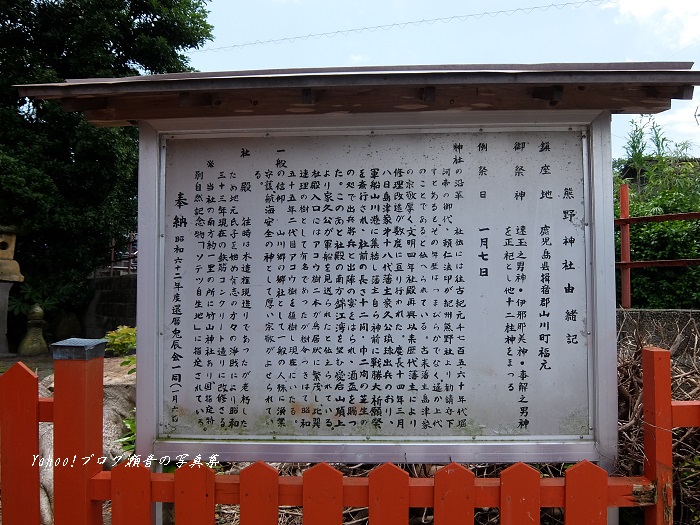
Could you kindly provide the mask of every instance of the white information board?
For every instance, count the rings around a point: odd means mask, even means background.
[[[163,271],[159,277],[158,434],[160,438],[258,442],[364,443],[494,441],[593,441],[590,290],[589,195],[586,129],[476,132],[219,136],[163,135],[161,228]]]

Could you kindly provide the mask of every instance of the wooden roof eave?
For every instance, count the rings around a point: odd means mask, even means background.
[[[483,85],[479,86],[438,86],[432,89],[416,86],[363,88],[358,90],[351,87],[317,90],[306,88],[291,90],[248,90],[197,92],[63,99],[62,103],[67,111],[82,111],[90,121],[104,124],[114,120],[115,124],[132,121],[171,118],[274,115],[287,115],[295,113],[359,113],[409,111],[549,110],[553,109],[606,110],[616,113],[657,113],[670,108],[671,99],[690,96],[688,90],[681,91],[675,87],[651,88],[644,86],[559,86]]]
[[[192,74],[167,75],[162,79],[159,75],[110,79],[81,79],[49,84],[33,84],[17,86],[21,96],[49,99],[127,94],[141,94],[227,90],[298,88],[307,87],[316,89],[349,86],[362,87],[421,85],[479,85],[516,84],[529,85],[556,84],[568,85],[623,84],[642,83],[646,85],[693,85],[700,80],[700,71],[679,71],[671,70],[649,71],[640,70],[618,71],[597,71],[444,71],[418,72],[410,71],[374,73],[339,74],[258,75],[222,76],[211,74],[203,76]]]
[[[669,108],[671,99],[691,99],[694,85],[700,85],[700,71],[677,70],[670,67],[688,67],[692,64],[657,64],[661,69],[649,70],[650,64],[633,65],[634,69],[616,70],[613,64],[585,65],[591,70],[573,69],[571,64],[553,65],[561,70],[532,67],[521,70],[484,69],[414,68],[410,69],[350,68],[332,70],[214,73],[192,73],[111,79],[79,79],[57,84],[37,84],[17,87],[22,96],[60,100],[67,111],[83,111],[89,120],[101,125],[121,125],[149,119],[262,115],[287,115],[291,113],[350,113],[457,110],[465,111],[488,110],[598,109],[619,113],[655,113]]]

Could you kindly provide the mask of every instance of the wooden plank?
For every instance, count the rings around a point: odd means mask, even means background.
[[[560,508],[564,506],[565,496],[565,478],[540,477],[540,507],[553,507]]]
[[[610,477],[608,480],[608,507],[623,507],[646,506],[652,505],[655,501],[655,486],[647,477]]]
[[[151,473],[151,485],[152,501],[157,502],[175,502],[174,489],[174,473]]]
[[[644,451],[644,475],[656,483],[656,505],[645,508],[645,524],[650,525],[671,524],[673,519],[672,478],[672,440],[673,417],[672,408],[670,351],[648,346],[642,352],[643,385]]]
[[[211,84],[204,88],[197,87],[202,101],[211,100],[209,105],[182,105],[181,93],[193,93],[191,85],[179,92],[137,93],[109,94],[97,103],[90,99],[65,97],[73,109],[83,111],[90,122],[103,125],[121,124],[133,120],[146,120],[164,118],[204,118],[234,116],[242,110],[251,116],[280,115],[303,103],[301,86],[283,88],[271,85],[261,87],[211,90]],[[474,109],[523,110],[552,110],[551,99],[533,97],[533,86],[509,82],[496,84],[487,82],[470,85],[440,85],[436,87],[436,99],[430,102],[421,99],[421,90],[437,79],[428,82],[423,78],[416,83],[385,86],[374,85],[350,86],[318,86],[323,96],[313,98],[313,102],[303,105],[318,115],[341,110],[354,113],[405,112],[404,104],[412,103],[414,107],[411,111],[435,111],[459,108]],[[580,92],[578,87],[564,90],[564,98],[556,103],[556,110],[599,110],[608,109],[625,112],[625,107],[633,112],[655,113],[670,108],[668,97],[675,95],[676,87],[668,87],[664,93],[658,85],[660,99],[649,99],[644,90],[627,86],[599,85],[588,85],[586,90]],[[316,92],[314,86],[303,84],[312,89],[312,95]]]
[[[201,463],[189,463],[177,469],[174,474],[175,502],[175,523],[213,523],[215,519],[215,485],[214,481],[215,475],[214,471]]]
[[[434,480],[434,517],[436,525],[470,525],[474,523],[475,483],[475,476],[472,472],[461,465],[454,463],[450,463],[436,472]]]
[[[619,262],[615,262],[616,269],[627,270],[634,268],[642,268],[657,267],[661,268],[666,267],[683,267],[700,265],[700,259],[675,259],[673,260],[651,260],[641,261]]]
[[[111,471],[102,471],[97,474],[91,479],[90,486],[90,498],[96,500],[103,500],[103,501],[111,499]]]
[[[664,214],[651,216],[644,216],[630,217],[615,219],[614,222],[615,226],[626,224],[631,224],[655,222],[661,222],[681,220],[696,220],[700,219],[700,212],[687,212],[683,213]]]
[[[303,472],[303,525],[341,525],[343,520],[343,477],[341,473],[326,463],[321,463]]]
[[[257,462],[241,471],[240,476],[240,525],[278,525],[279,487],[278,483],[279,479],[277,470],[262,462]]]
[[[415,507],[422,508],[426,507],[430,508],[434,507],[434,478],[415,478],[409,477],[409,507]]]
[[[111,469],[112,525],[151,525],[151,475],[150,470],[143,466],[128,466],[128,463],[123,463]]]
[[[237,475],[220,475],[215,477],[215,501],[219,504],[238,505],[240,502],[240,477]]]
[[[608,475],[605,470],[587,461],[583,461],[565,470],[565,482],[566,500],[564,508],[565,516],[565,525],[603,525],[607,524]]]
[[[540,473],[533,468],[523,463],[517,463],[504,470],[500,475],[501,484],[500,507],[500,524],[505,525],[540,524]]]
[[[17,523],[35,525],[40,524],[39,489],[39,446],[38,427],[39,419],[38,396],[38,377],[21,362],[14,365],[0,377],[0,427],[2,431],[2,440],[0,444],[0,467],[5,481],[2,486],[1,496],[2,500],[2,520],[9,524]]]
[[[54,404],[54,398],[39,398],[39,403],[38,407],[39,411],[39,422],[53,422]]]
[[[608,506],[615,507],[649,506],[653,500],[653,487],[651,481],[644,477],[610,477],[608,481]],[[498,507],[500,503],[500,480],[496,478],[476,478],[475,483],[475,507]],[[564,507],[565,501],[564,478],[546,478],[539,481],[542,506],[551,507]]]
[[[700,427],[700,401],[672,401],[672,411],[673,427]]]
[[[278,478],[279,490],[279,506],[301,506],[303,501],[303,477],[291,475],[293,476],[282,476]]]
[[[408,521],[409,495],[409,477],[407,472],[390,463],[386,463],[371,471],[368,476],[369,484],[369,524],[374,525],[405,525]]]
[[[343,496],[344,506],[353,507],[367,507],[369,500],[369,481],[367,477],[344,477],[343,482]]]

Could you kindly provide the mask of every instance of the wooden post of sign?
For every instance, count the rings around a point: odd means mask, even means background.
[[[100,501],[90,499],[90,479],[102,470],[98,460],[102,455],[103,381],[104,352],[106,341],[102,339],[80,339],[74,338],[51,344],[54,358],[54,464],[59,463],[54,469],[54,525],[102,525],[102,507]]]
[[[645,508],[645,525],[660,525],[671,524],[673,520],[672,459],[673,461],[672,442],[673,417],[672,409],[670,351],[647,346],[642,352],[643,381],[644,455],[644,476],[656,483],[656,505]]]

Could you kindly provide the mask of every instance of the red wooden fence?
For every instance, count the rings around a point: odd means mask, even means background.
[[[631,478],[610,477],[600,468],[584,460],[566,470],[564,478],[542,478],[534,468],[522,463],[511,465],[497,478],[477,478],[463,466],[453,463],[442,467],[433,478],[412,478],[403,470],[391,464],[381,465],[364,478],[346,477],[324,462],[309,469],[300,477],[282,476],[272,467],[260,461],[242,470],[240,475],[218,475],[202,464],[188,463],[171,474],[155,473],[143,466],[120,465],[104,472],[94,459],[101,456],[103,357],[56,361],[54,399],[38,398],[38,377],[20,362],[0,377],[0,456],[2,479],[2,517],[5,524],[39,524],[38,422],[54,422],[55,456],[62,464],[55,467],[55,525],[93,525],[102,523],[101,502],[111,500],[113,525],[151,525],[152,502],[175,502],[175,523],[192,525],[214,523],[215,503],[240,505],[240,525],[277,525],[280,506],[301,506],[304,525],[341,525],[344,507],[367,507],[371,525],[407,525],[410,507],[433,508],[435,525],[473,524],[475,508],[498,507],[502,524],[539,523],[541,507],[564,508],[565,524],[606,524],[608,507],[646,506],[646,525],[672,523],[672,427],[700,425],[700,401],[678,402],[671,399],[670,352],[656,348],[643,350],[644,392],[644,476]]]
[[[696,212],[656,215],[652,216],[629,217],[629,186],[625,184],[620,186],[620,218],[614,221],[615,225],[620,227],[621,252],[620,261],[616,263],[616,268],[621,271],[621,307],[625,309],[631,308],[631,268],[663,267],[680,267],[700,265],[700,259],[653,260],[643,261],[632,261],[630,245],[630,225],[649,222],[662,222],[678,220],[700,220],[700,212]]]

